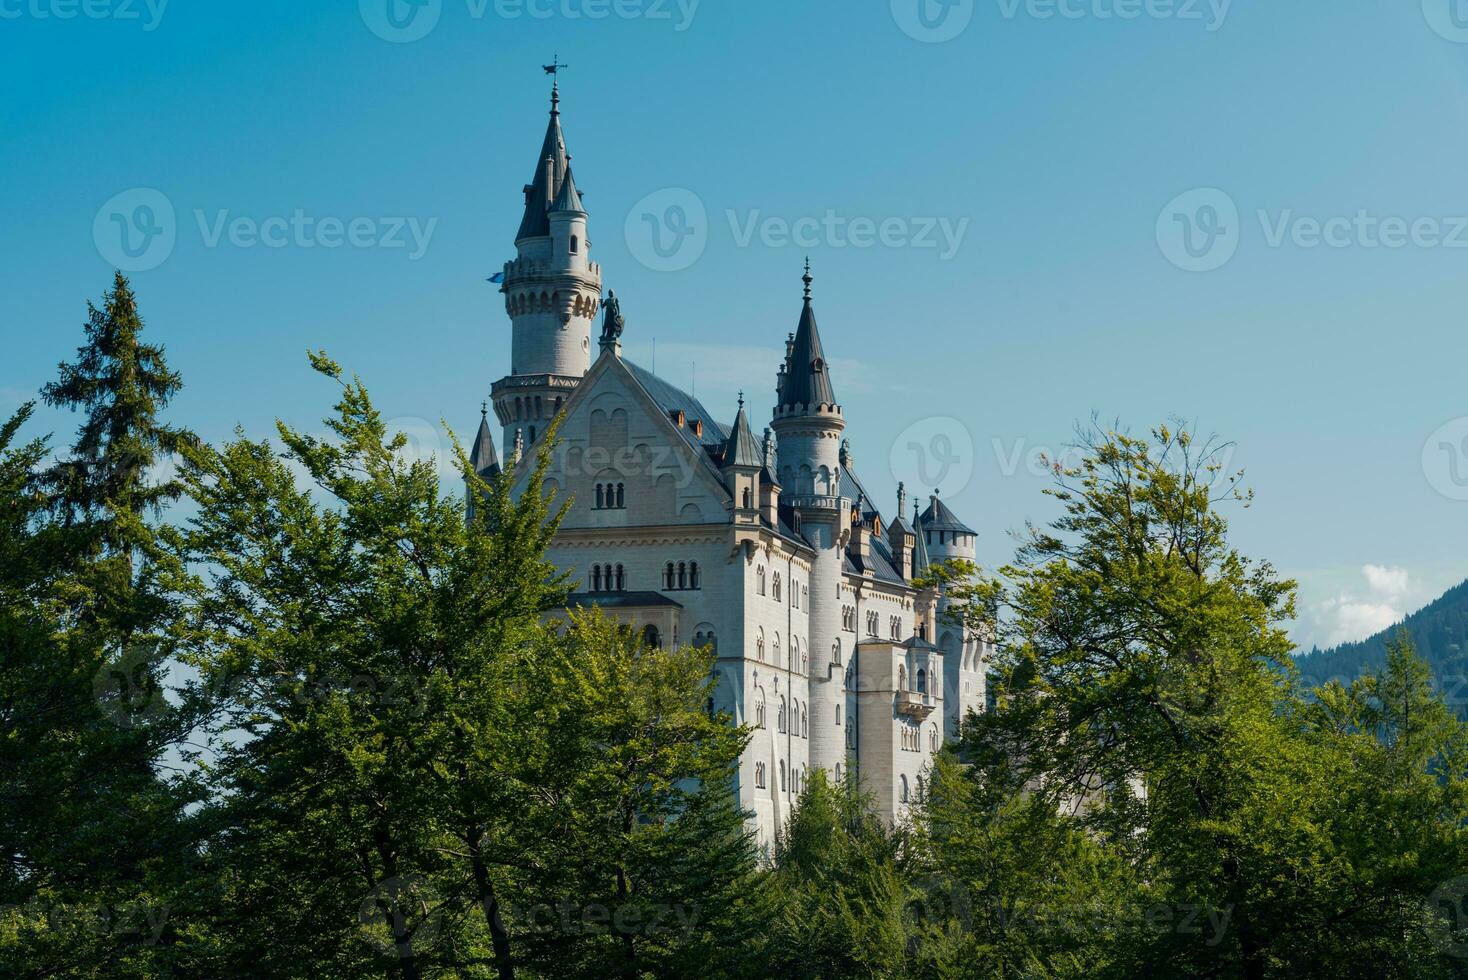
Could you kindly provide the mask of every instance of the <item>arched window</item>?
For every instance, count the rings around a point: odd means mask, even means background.
[[[780,791],[783,793],[788,791],[787,787],[786,764],[784,760],[780,760],[779,764],[780,786]]]
[[[808,708],[808,704],[801,705],[801,734],[803,738],[809,738]]]
[[[762,789],[766,787],[766,779],[765,764],[762,762],[755,762],[755,786]]]
[[[908,781],[905,774],[900,776],[900,801],[906,804],[909,800],[909,790]]]
[[[619,509],[625,509],[625,485],[619,482],[616,486],[616,507]]]
[[[757,702],[755,708],[755,722],[754,727],[758,729],[762,729],[766,728],[766,706],[762,696]]]
[[[842,722],[842,705],[838,703],[835,706],[835,724],[839,727]]]
[[[916,800],[920,803],[923,801],[925,792],[925,785],[923,777],[920,775],[916,777]]]
[[[897,690],[901,691],[906,690],[906,673],[905,668],[899,664],[897,676]]]
[[[596,493],[596,509],[604,509],[604,489],[602,484],[597,484],[595,489]]]
[[[745,487],[742,492],[742,507],[747,510],[752,508],[752,495],[751,488]]]
[[[678,589],[687,589],[687,570],[686,563],[680,562],[678,565]]]
[[[777,602],[782,600],[782,595],[781,576],[777,571],[773,576],[772,596]]]
[[[619,563],[616,567],[616,582],[615,589],[619,592],[625,591],[626,587],[624,566]]]
[[[842,666],[842,660],[841,641],[838,639],[833,642],[832,657],[832,662],[834,666]]]
[[[655,625],[649,624],[644,629],[642,635],[645,642],[648,646],[657,649],[661,649],[661,639],[659,631]]]
[[[594,565],[592,572],[592,592],[598,592],[602,591],[602,574],[600,565]]]
[[[573,235],[570,239],[570,253],[575,254],[579,253],[579,237]]]
[[[792,673],[797,672],[799,665],[799,642],[797,638],[792,637],[790,645],[789,661],[788,668]]]
[[[938,751],[938,731],[936,726],[930,726],[929,737],[929,751],[935,753]]]
[[[758,566],[756,572],[757,594],[762,596],[766,594],[766,575],[764,566]]]
[[[927,694],[927,679],[926,670],[919,668],[916,673],[916,689],[918,693]]]
[[[839,784],[842,779],[842,764],[837,763],[834,770],[834,775],[835,781]]]
[[[668,562],[665,567],[663,577],[665,590],[672,590],[674,587],[674,563]]]
[[[699,567],[697,561],[690,563],[690,588],[696,590],[701,588]]]
[[[776,633],[773,638],[772,646],[773,662],[777,668],[781,663],[781,641],[778,633]]]
[[[756,639],[756,657],[759,662],[763,662],[765,658],[765,641],[763,628],[759,626]]]
[[[782,695],[780,702],[779,709],[777,715],[777,731],[781,733],[787,732],[788,728],[788,711],[787,702]]]

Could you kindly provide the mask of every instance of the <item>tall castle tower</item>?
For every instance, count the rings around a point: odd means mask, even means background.
[[[576,186],[560,123],[558,84],[553,87],[549,125],[531,184],[525,185],[525,213],[515,241],[517,257],[504,265],[502,291],[512,325],[511,372],[491,387],[495,413],[503,429],[502,452],[507,459],[514,454],[517,442],[528,451],[587,372],[591,362],[590,333],[600,302],[602,286],[600,267],[590,260],[586,213]]]
[[[835,398],[813,311],[810,266],[806,262],[804,304],[798,328],[787,346],[787,358],[779,375],[778,400],[771,425],[777,436],[778,479],[785,489],[785,500],[793,508],[803,535],[816,550],[809,586],[809,636],[810,764],[834,773],[846,759],[845,730],[836,706],[844,706],[844,669],[833,664],[832,647],[842,628],[839,590],[843,576],[843,557],[848,530],[842,516],[840,449],[845,420]]]
[[[985,650],[982,638],[965,635],[961,628],[946,619],[953,602],[941,593],[937,599],[937,644],[944,654],[945,736],[955,739],[959,733],[959,726],[970,710],[982,710],[985,698],[986,678]],[[976,562],[976,532],[961,521],[935,493],[930,497],[928,509],[916,518],[919,539],[934,562],[958,559]]]

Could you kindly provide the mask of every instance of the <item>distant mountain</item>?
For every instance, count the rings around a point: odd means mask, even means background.
[[[1406,617],[1401,623],[1359,642],[1345,644],[1326,650],[1315,650],[1296,659],[1297,664],[1306,682],[1314,685],[1333,679],[1345,682],[1382,667],[1386,660],[1386,639],[1404,626],[1412,637],[1418,654],[1429,663],[1441,690],[1460,715],[1468,717],[1468,643],[1468,580],[1449,590],[1430,604]]]

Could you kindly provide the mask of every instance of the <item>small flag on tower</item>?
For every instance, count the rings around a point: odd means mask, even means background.
[[[498,284],[502,284],[505,278],[504,273],[501,272],[489,277],[486,281],[490,283]]]

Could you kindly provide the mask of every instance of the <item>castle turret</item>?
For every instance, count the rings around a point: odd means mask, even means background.
[[[840,635],[841,613],[838,593],[842,578],[845,540],[849,532],[843,511],[839,454],[845,421],[836,401],[813,310],[810,267],[806,261],[804,305],[797,330],[787,346],[787,358],[780,373],[778,399],[771,424],[777,436],[777,477],[784,490],[784,499],[797,514],[802,535],[816,552],[809,581],[809,621],[810,765],[824,767],[832,776],[846,760],[845,734],[837,707],[845,704],[843,669],[832,662],[833,645]]]
[[[590,332],[600,301],[602,288],[600,267],[590,260],[586,210],[571,172],[571,161],[560,125],[558,86],[553,91],[549,125],[531,183],[525,186],[525,213],[515,242],[517,257],[504,265],[502,289],[512,326],[511,374],[493,385],[494,409],[503,429],[501,446],[508,457],[518,436],[526,447],[533,445],[588,370],[591,362]]]
[[[487,483],[494,481],[501,474],[494,446],[495,438],[488,422],[488,408],[487,403],[482,407],[480,424],[470,453],[470,464],[478,478]],[[471,519],[478,497],[471,485],[466,487],[466,503]]]
[[[948,620],[951,601],[941,593],[936,599],[937,643],[944,655],[944,682],[945,736],[957,738],[960,724],[970,710],[982,710],[985,698],[985,667],[988,653],[985,638],[967,635],[961,626]],[[959,520],[935,493],[931,496],[928,509],[919,516],[917,529],[918,545],[935,561],[958,559],[974,562],[976,553],[976,532]]]
[[[737,415],[725,446],[721,468],[734,504],[735,524],[759,524],[761,500],[761,472],[764,467],[764,454],[751,432],[744,406],[744,400],[741,393]]]

